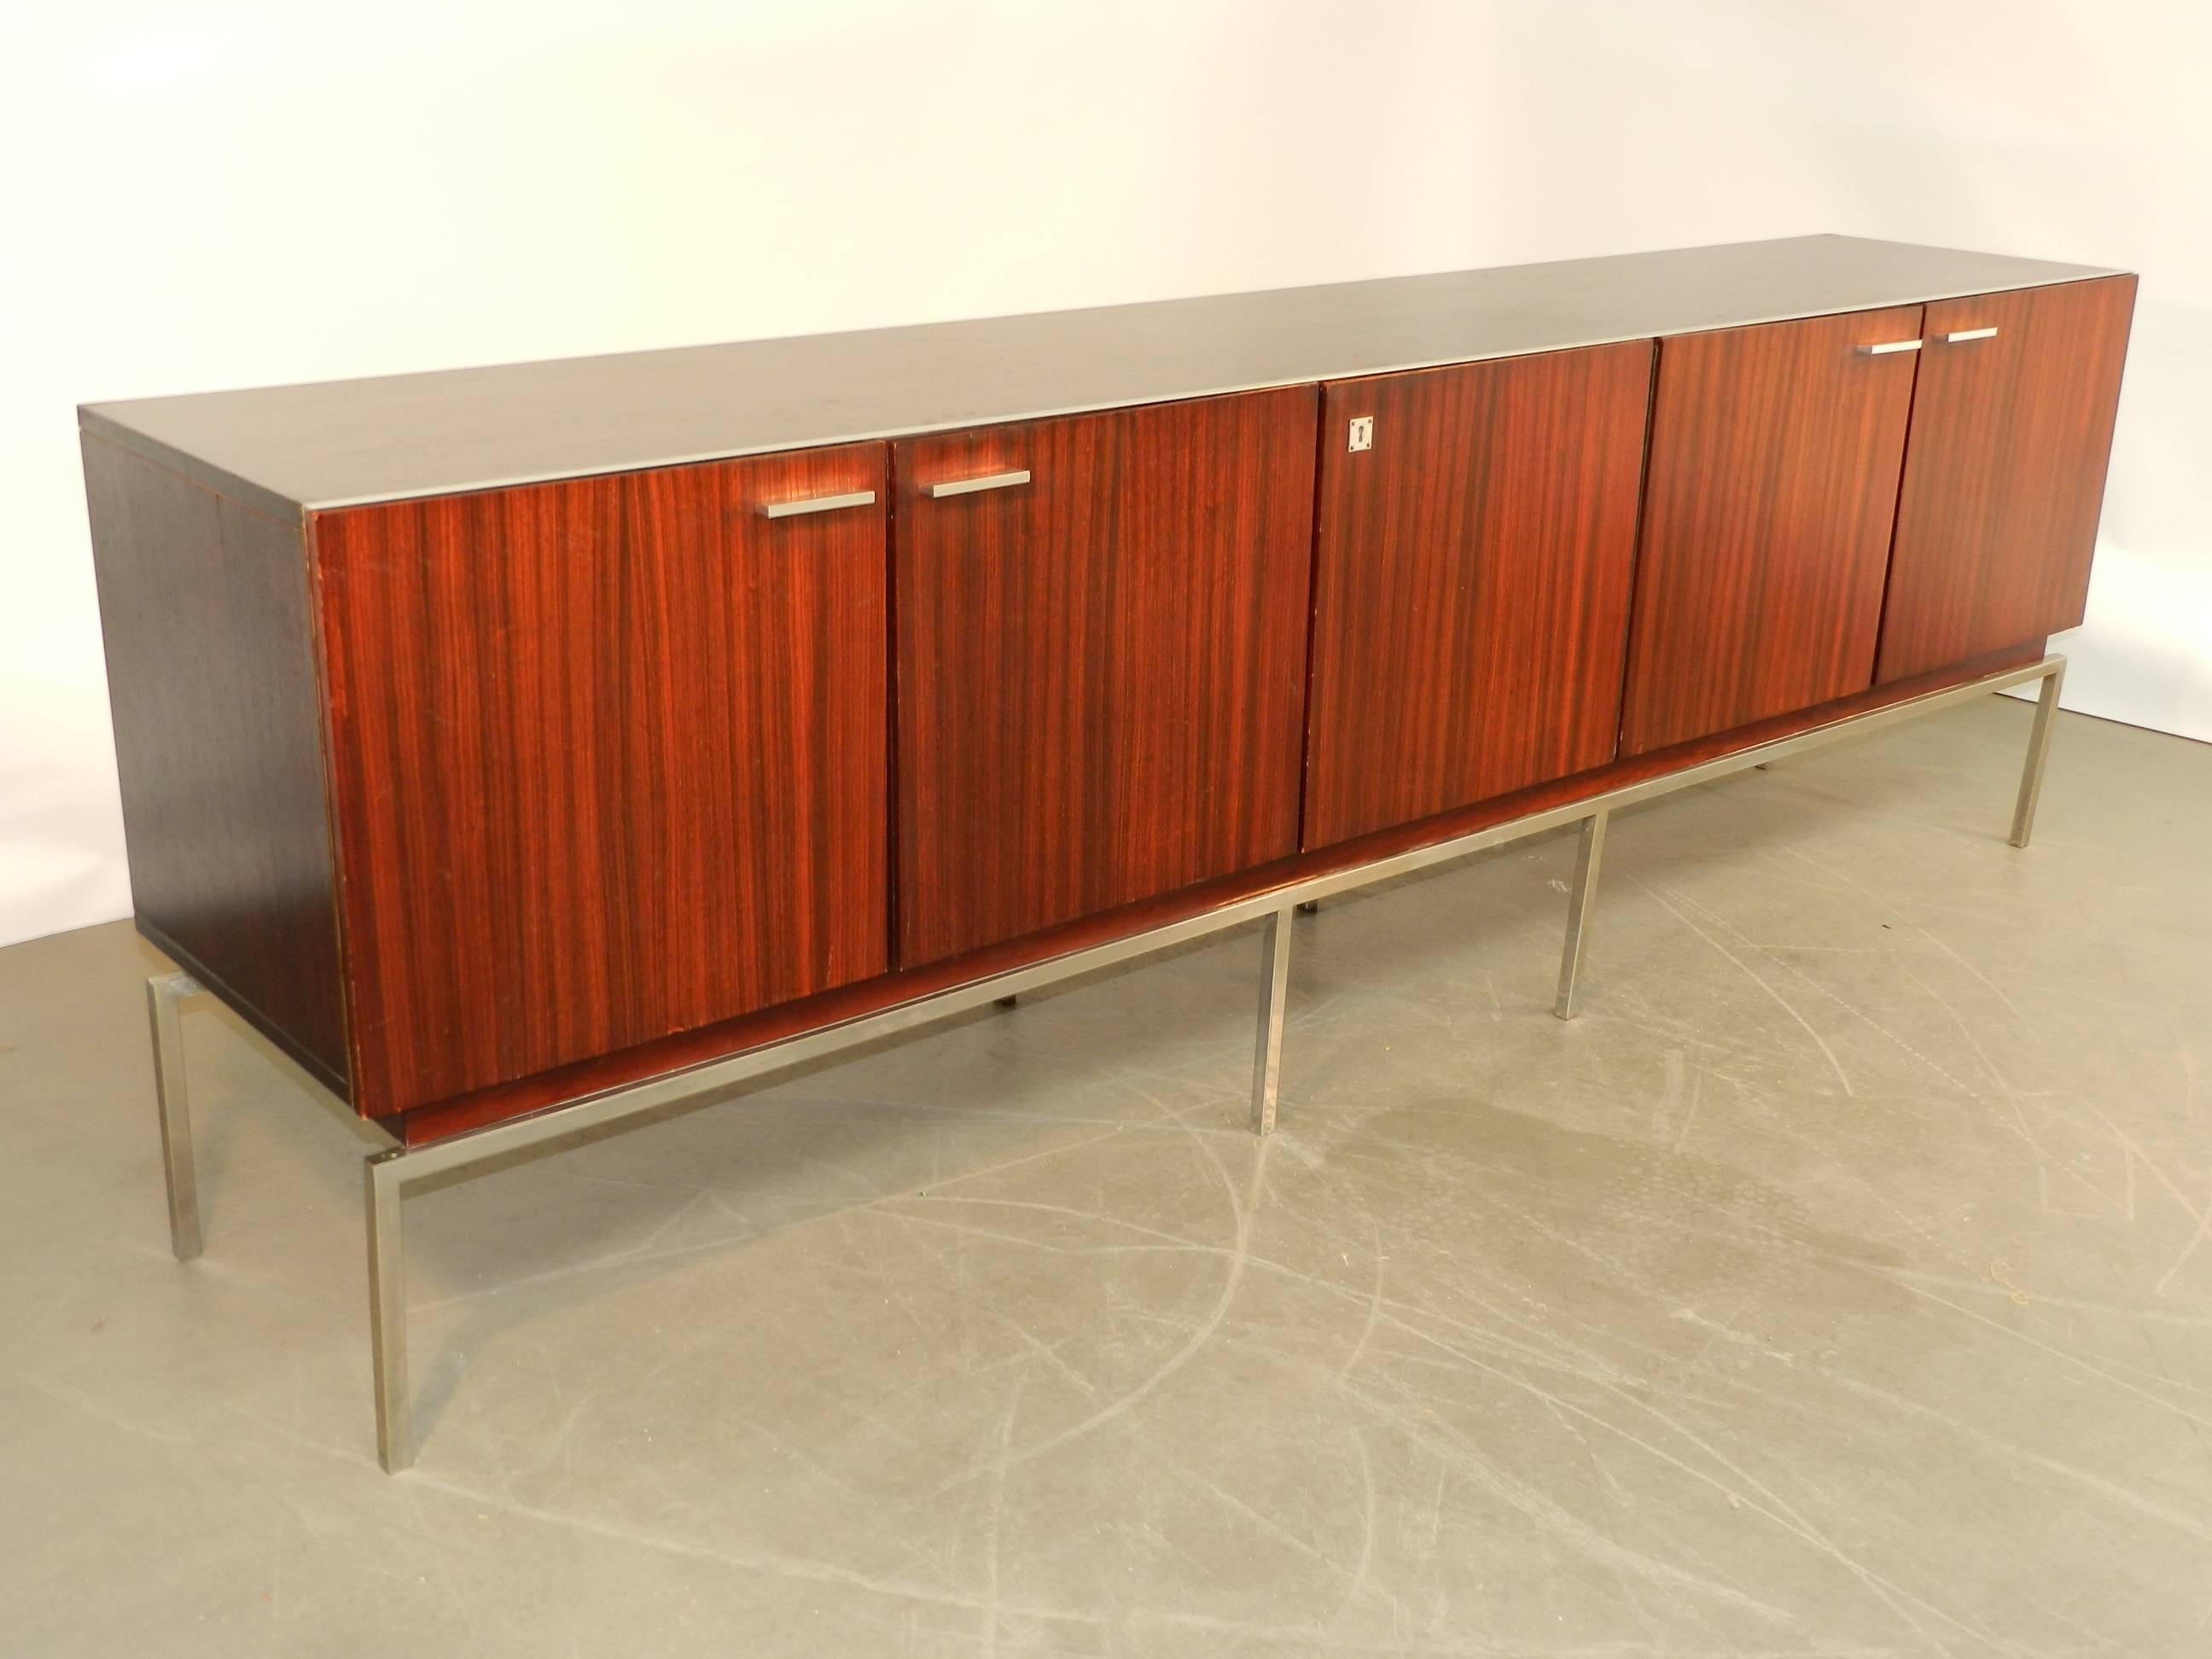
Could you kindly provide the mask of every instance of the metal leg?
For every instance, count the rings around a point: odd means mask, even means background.
[[[2044,679],[2033,720],[2009,838],[2011,846],[2025,848],[2029,843],[2040,794],[2058,701],[2064,676],[2063,660]]]
[[[1261,973],[1252,1100],[1252,1124],[1255,1133],[1264,1136],[1274,1130],[1277,1110],[1283,1026],[1286,1000],[1292,911],[1288,907],[1267,915],[1261,932]]]
[[[1590,928],[1593,894],[1601,867],[1610,811],[1601,809],[1582,820],[1575,876],[1571,890],[1565,939],[1554,1012],[1561,1020],[1573,1019],[1577,1011],[1582,964]]]
[[[203,989],[188,974],[174,972],[149,978],[146,988],[154,1055],[157,1109],[161,1142],[173,1251],[179,1262],[197,1258],[203,1251],[179,1004]]]
[[[414,1451],[410,1423],[401,1206],[400,1152],[376,1153],[367,1160],[364,1173],[374,1399],[380,1463],[387,1473],[396,1473],[411,1465]]]

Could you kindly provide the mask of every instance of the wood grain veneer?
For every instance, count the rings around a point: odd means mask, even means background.
[[[1911,307],[1668,339],[1660,349],[1620,750],[1633,755],[1843,696],[1871,684],[1890,538],[1911,400],[1915,352],[1867,356],[1865,345],[1918,337],[1922,313]]]
[[[425,1144],[604,1091],[761,1047],[1009,970],[1192,916],[1304,878],[1462,836],[1492,824],[1581,800],[1613,789],[2038,659],[2044,644],[2035,641],[1728,732],[1715,734],[1329,847],[1283,859],[968,953],[836,989],[816,997],[416,1111],[392,1126],[410,1145]]]
[[[1806,238],[1540,266],[86,408],[80,410],[140,928],[328,1084],[416,1143],[764,1042],[2022,662],[2080,616],[2135,283],[2109,271],[1841,238]],[[868,509],[770,522],[763,500],[873,489]],[[1994,326],[1990,340],[1874,358],[1856,346],[1923,332]],[[1020,466],[1026,489],[933,499],[928,483]],[[1376,448],[1353,458],[1336,429],[1355,412],[1377,417]],[[1639,434],[1650,460],[1630,572]]]
[[[868,977],[889,965],[884,447],[864,446],[320,514],[313,526],[328,662],[336,812],[353,996],[358,1105],[371,1115],[402,1111]],[[872,489],[876,506],[770,521],[756,510],[763,502]]]
[[[895,447],[899,965],[914,966],[1286,855],[1297,848],[1316,392],[1305,386],[912,441]],[[1032,475],[1026,485],[933,500],[929,485],[1023,468]]]
[[[2061,632],[2082,622],[2136,291],[2131,276],[1931,304],[1929,307],[1891,561],[1876,676],[1886,682],[2025,638]],[[1946,334],[1993,327],[1998,333],[1984,339],[1947,343]]]
[[[1640,342],[1330,385],[1326,387],[1320,467],[1304,845],[1316,848],[1599,765],[1613,758],[1618,728],[1653,343]],[[1374,418],[1373,447],[1353,453],[1346,441],[1351,419]]]
[[[331,1089],[347,1094],[349,1066],[307,566],[300,526],[265,517],[89,435],[82,447],[137,927]]]

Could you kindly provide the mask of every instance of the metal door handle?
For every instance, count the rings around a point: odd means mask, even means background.
[[[1027,468],[928,485],[926,492],[931,498],[943,498],[983,491],[1025,485],[1030,482],[1031,473]]]
[[[1917,351],[1922,348],[1923,341],[1918,338],[1861,345],[1857,349],[1863,355],[1878,356]]]
[[[772,520],[872,505],[877,501],[877,491],[868,489],[805,499],[759,504],[757,510],[761,516]]]
[[[1986,326],[1972,329],[1947,332],[1942,337],[1946,343],[1955,343],[1995,337],[1999,332],[1997,326]]]

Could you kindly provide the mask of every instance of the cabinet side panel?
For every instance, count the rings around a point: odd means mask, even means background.
[[[2083,617],[2136,285],[2133,276],[1930,304],[1889,576],[1877,678],[1886,684],[2003,646],[2076,627]]]
[[[325,1084],[345,1093],[349,1075],[307,558],[301,528],[240,506],[131,453],[88,435],[82,447],[133,899],[138,927]]]
[[[1653,343],[1641,342],[1328,385],[1321,463],[1304,842],[1310,849],[1601,765],[1612,758],[1618,729]],[[1371,447],[1350,448],[1350,423],[1371,418]]]

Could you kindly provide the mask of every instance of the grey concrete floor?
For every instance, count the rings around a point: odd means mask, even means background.
[[[1249,935],[1066,990],[709,1110],[409,1200],[419,1466],[388,1479],[373,1463],[356,1130],[224,1014],[186,1016],[208,1220],[205,1258],[181,1267],[167,1255],[140,985],[158,960],[118,924],[0,951],[0,1646],[18,1654],[836,1654],[2167,1655],[2212,1650],[2212,749],[2071,716],[2062,720],[2036,846],[2002,842],[2029,708],[1996,700],[1643,807],[1615,820],[1583,1018],[1548,1012],[1572,842],[1559,836],[1325,910],[1297,927],[1281,1133],[1263,1145],[1243,1129],[1256,947]]]

